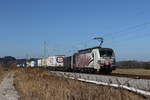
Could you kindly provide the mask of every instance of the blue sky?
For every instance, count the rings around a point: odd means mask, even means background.
[[[99,44],[91,38],[98,36],[102,36],[105,40],[103,47],[109,47],[114,49],[116,53],[117,60],[150,60],[150,45],[149,47],[150,39],[150,11],[149,13],[150,5],[150,0],[0,0],[0,43],[1,47],[0,52],[0,56],[10,55],[19,58],[23,58],[27,56],[34,57],[41,57],[43,54],[43,45],[45,40],[47,44],[47,54],[51,55],[56,54],[71,54],[78,49],[91,47]]]

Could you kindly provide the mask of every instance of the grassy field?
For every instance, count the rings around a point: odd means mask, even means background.
[[[144,100],[144,97],[126,90],[113,88],[111,87],[103,86],[87,83],[85,83],[74,80],[67,79],[65,78],[52,75],[50,75],[48,71],[39,69],[37,68],[17,68],[13,71],[15,71],[15,86],[19,92],[21,96],[21,100]]]
[[[139,75],[150,75],[150,70],[142,69],[117,69],[112,72],[112,73],[125,74]]]

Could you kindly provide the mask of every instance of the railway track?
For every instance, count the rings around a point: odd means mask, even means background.
[[[150,80],[150,76],[146,75],[137,75],[125,74],[112,73],[109,75],[107,76],[110,76],[123,77],[137,79],[146,79]]]
[[[124,74],[113,73],[109,74],[103,74],[91,73],[93,74],[89,73],[80,73],[83,74],[88,74],[93,75],[97,75],[110,76],[119,77],[126,78],[139,79],[143,79],[150,80],[150,76],[146,75],[138,75]],[[76,73],[75,71],[74,73]]]

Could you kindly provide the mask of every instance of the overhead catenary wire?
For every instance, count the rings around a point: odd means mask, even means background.
[[[132,26],[126,28],[119,31],[115,31],[117,32],[103,34],[103,37],[110,37],[116,35],[123,35],[121,34],[130,30],[136,29],[144,26],[150,25],[150,22],[144,22],[146,23],[139,24]]]
[[[117,46],[117,45],[123,44],[123,43],[128,42],[130,41],[131,44],[131,41],[140,40],[141,39],[142,40],[142,39],[150,38],[150,33],[138,34],[136,36],[133,35],[133,36],[130,36],[130,37],[124,37],[124,38],[121,38],[121,40],[112,40],[112,42],[109,41],[106,43],[107,45]],[[114,42],[112,43],[112,42]]]
[[[136,39],[139,38],[135,36],[138,34],[134,34],[130,32],[133,31],[131,32],[136,32],[140,30],[144,30],[144,28],[142,27],[150,25],[150,23],[148,22],[146,23],[140,24],[129,27],[119,31],[108,34],[108,32],[106,36],[106,34],[100,36],[103,36],[105,38],[106,42],[110,43],[115,42],[118,38],[118,40],[117,44],[121,42],[121,43],[124,42],[119,39],[126,38],[128,41],[128,38],[132,40],[133,40],[135,39],[131,37],[136,37]],[[140,34],[144,34],[142,33],[137,33]],[[145,36],[147,35],[142,35]],[[99,33],[98,35],[100,35]]]
[[[150,34],[146,32],[145,34],[145,32],[141,32],[139,33],[140,30],[136,30],[134,31],[133,31],[119,35],[117,35],[111,38],[112,39],[106,38],[110,41],[106,41],[109,42],[109,43],[119,41],[117,42],[122,42],[125,38],[126,39],[128,40],[129,39],[134,40],[135,37],[138,38],[142,37],[140,36],[144,37],[145,36],[146,37]],[[139,32],[135,34],[132,33],[135,32]],[[120,41],[121,39],[122,41]]]

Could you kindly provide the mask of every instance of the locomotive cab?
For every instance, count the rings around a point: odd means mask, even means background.
[[[98,71],[110,71],[110,72],[115,69],[115,55],[113,50],[109,48],[102,48],[98,47],[100,48],[96,48],[92,50],[91,54],[93,58],[93,65],[94,69],[96,69]]]
[[[109,72],[110,70],[110,72],[115,69],[115,55],[113,50],[109,48],[101,48],[100,47],[99,52],[100,57],[98,61],[97,61],[100,66],[102,71],[104,70]]]

